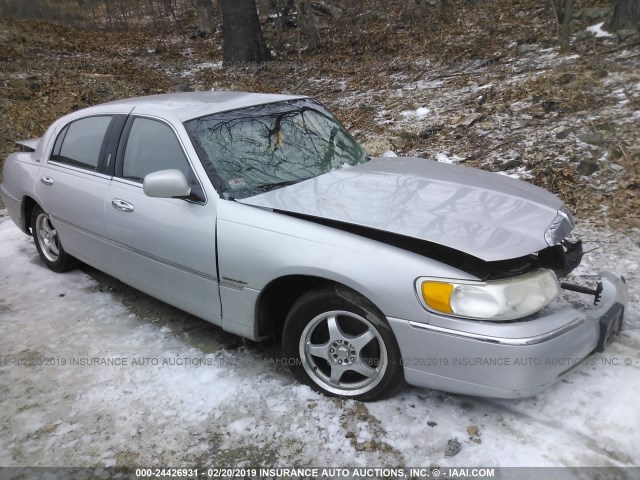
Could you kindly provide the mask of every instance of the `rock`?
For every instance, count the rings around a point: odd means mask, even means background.
[[[372,441],[367,441],[363,443],[365,450],[371,450],[375,449],[376,444]]]
[[[611,164],[610,167],[613,170],[617,172],[623,171],[624,169],[624,167],[620,165],[616,164]]]
[[[558,102],[553,100],[546,100],[542,102],[542,106],[545,114],[558,110]]]
[[[590,21],[602,19],[608,16],[610,11],[609,7],[592,7],[590,8],[583,8],[579,10],[574,14],[577,18],[581,18]]]
[[[603,78],[608,76],[608,71],[605,69],[597,69],[599,70],[595,70],[592,74],[593,78]]]
[[[444,126],[440,125],[441,126],[437,126],[429,127],[421,131],[418,135],[419,138],[424,139],[428,138],[430,136],[434,133],[438,132],[442,130]]]
[[[451,438],[448,442],[447,447],[445,450],[445,456],[448,457],[452,457],[456,455],[460,452],[461,448],[461,447],[460,443],[456,440]]]
[[[458,116],[457,116],[451,121],[451,125],[456,125],[460,124],[463,120],[463,116],[459,115]]]
[[[591,39],[593,38],[593,34],[589,31],[585,30],[578,32],[575,37],[575,42],[580,42]]]
[[[331,16],[335,18],[339,18],[343,15],[343,10],[341,7],[333,5],[323,2],[310,2],[311,7],[316,15],[321,16]]]
[[[355,437],[355,433],[351,431],[350,431],[346,433],[345,438],[351,438]]]
[[[38,81],[38,77],[33,75],[29,75],[31,76],[28,76],[26,80],[27,80],[29,87],[32,91],[37,92],[41,91],[41,86],[39,82]]]
[[[364,451],[365,449],[365,447],[363,443],[357,443],[355,446],[356,451]]]
[[[477,435],[479,431],[478,427],[474,425],[472,425],[467,427],[467,431],[469,435]]]
[[[601,134],[595,132],[591,133],[591,132],[581,134],[578,138],[581,141],[590,145],[601,145],[604,143],[604,139]]]
[[[576,75],[577,74],[566,72],[565,72],[558,77],[558,81],[561,85],[565,85],[569,83],[575,79]]]
[[[489,130],[493,129],[494,125],[492,122],[486,121],[487,122],[482,122],[477,125],[481,126],[479,127],[485,130]]]
[[[572,130],[570,127],[564,126],[560,126],[556,131],[556,138],[560,140],[564,139],[568,137]]]
[[[577,172],[581,175],[588,176],[599,170],[599,166],[596,160],[592,159],[584,159],[577,165]]]
[[[519,45],[517,50],[519,54],[523,54],[538,51],[540,47],[538,45],[532,44],[521,44],[523,45]]]
[[[384,152],[393,148],[393,146],[388,140],[384,140],[379,138],[373,138],[375,139],[368,140],[362,143],[362,145],[368,154],[375,157],[380,155]]]
[[[623,42],[627,40],[634,40],[634,37],[636,37],[640,35],[639,31],[636,29],[630,28],[632,29],[623,29],[619,30],[616,32],[621,41]]]
[[[399,137],[404,140],[407,141],[416,140],[420,137],[414,133],[407,131],[404,130],[400,132]]]
[[[390,139],[390,141],[394,148],[398,149],[402,149],[406,144],[406,140],[400,137],[394,137]]]
[[[437,422],[433,421],[428,421],[427,424],[429,427],[433,427],[437,426]]]
[[[485,85],[489,83],[489,80],[486,78],[488,77],[480,76],[476,78],[476,82],[480,85]]]
[[[157,43],[153,52],[154,53],[159,54],[168,52],[167,51],[167,47],[162,43]]]
[[[183,83],[178,83],[180,84],[175,85],[175,91],[178,92],[186,92],[190,91],[188,85]]]
[[[512,170],[517,168],[523,165],[521,161],[517,159],[512,159],[503,164],[499,165],[498,165],[491,171],[503,171]]]
[[[464,127],[469,127],[475,123],[482,120],[485,116],[482,114],[476,113],[478,114],[474,114],[470,115],[464,119],[461,123]]]

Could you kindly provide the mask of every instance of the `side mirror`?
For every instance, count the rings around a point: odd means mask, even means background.
[[[186,178],[182,172],[176,169],[170,169],[168,170],[163,170],[151,173],[145,176],[143,182],[143,190],[146,195],[150,197],[167,198],[186,198],[190,196],[191,191]]]

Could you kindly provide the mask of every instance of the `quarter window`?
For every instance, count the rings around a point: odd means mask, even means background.
[[[148,173],[169,169],[179,169],[189,180],[192,176],[189,164],[179,142],[173,131],[168,125],[155,120],[144,118],[135,118],[131,127],[126,146],[122,170],[122,177],[132,180],[141,182]]]
[[[110,116],[96,116],[75,121],[66,126],[59,135],[55,143],[51,159],[58,162],[94,171],[96,170],[99,162],[101,148],[112,117]]]

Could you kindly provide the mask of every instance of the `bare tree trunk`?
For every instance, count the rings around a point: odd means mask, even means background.
[[[220,0],[223,18],[223,59],[225,64],[263,62],[270,59],[270,53],[264,40],[257,12],[255,0]]]
[[[179,22],[176,14],[175,7],[172,2],[172,0],[163,0],[163,5],[166,11],[172,18],[176,27],[180,27],[180,22]]]
[[[571,32],[570,25],[572,14],[574,0],[552,0],[558,25],[558,32],[560,43],[560,53],[564,55],[570,53],[571,48],[570,41]]]
[[[451,5],[450,5],[448,0],[441,0],[441,3],[442,17],[445,22],[449,22],[451,18],[450,13],[451,15]]]
[[[560,54],[567,54],[571,51],[570,38],[571,32],[570,25],[572,14],[574,0],[565,0],[563,16],[561,25],[561,29]]]
[[[108,0],[104,0],[105,12],[107,27],[110,28],[113,26],[112,21],[112,15],[109,7],[109,3]]]
[[[428,7],[427,0],[415,0],[415,2],[419,9],[421,16],[426,17],[428,13]]]
[[[615,31],[626,28],[636,28],[640,29],[640,1],[636,0],[613,0],[613,17],[611,23],[610,29]]]
[[[204,34],[204,35],[209,36],[213,34],[215,29],[214,20],[214,12],[213,5],[211,0],[195,0],[195,5],[197,13],[198,25],[198,30]]]
[[[314,51],[319,47],[319,39],[313,14],[308,0],[295,0],[295,5],[298,15],[298,26],[302,31],[307,41],[309,50]]]

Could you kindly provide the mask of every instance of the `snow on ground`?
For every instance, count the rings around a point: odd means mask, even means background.
[[[43,266],[31,241],[6,216],[0,219],[0,465],[5,466],[185,466],[202,465],[233,466],[430,466],[638,466],[640,373],[639,263],[640,251],[639,239],[587,225],[580,230],[590,252],[576,276],[607,267],[626,276],[632,293],[623,336],[604,354],[598,354],[563,381],[535,397],[518,401],[481,399],[410,387],[392,400],[369,404],[325,398],[296,383],[271,347],[228,340],[228,335],[202,321],[198,339],[178,334],[179,321],[164,323],[132,313],[137,310],[79,269],[59,276]],[[444,457],[448,440],[456,439],[463,448],[455,457]],[[87,365],[107,359],[120,365]],[[619,365],[602,365],[602,359],[617,359]]]
[[[609,33],[603,30],[604,22],[600,22],[600,23],[587,27],[587,29],[586,30],[598,38],[602,38],[615,37],[615,35]]]

